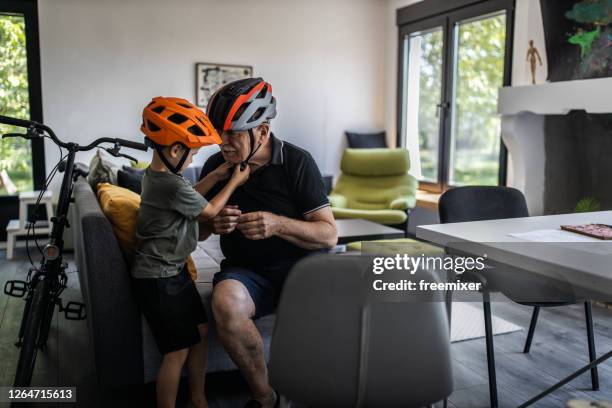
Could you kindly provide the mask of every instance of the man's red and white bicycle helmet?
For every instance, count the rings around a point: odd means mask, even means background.
[[[207,114],[213,125],[219,131],[242,131],[252,129],[276,116],[276,101],[272,94],[272,87],[261,78],[245,78],[227,84],[215,92],[208,103]]]
[[[251,150],[246,160],[242,164],[243,168],[260,147],[261,143],[255,148],[255,140],[252,130],[263,123],[267,122],[276,116],[276,100],[272,94],[272,86],[261,78],[246,78],[229,83],[215,92],[210,99],[207,110],[207,114],[213,125],[219,132],[230,131],[248,131],[251,141]]]

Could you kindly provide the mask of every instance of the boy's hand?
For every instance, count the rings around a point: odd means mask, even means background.
[[[246,182],[249,177],[250,173],[250,166],[245,166],[244,170],[242,170],[240,165],[236,164],[233,171],[232,180],[236,183],[236,187],[242,185]]]
[[[225,162],[218,167],[210,173],[216,179],[220,181],[220,180],[224,180],[230,177],[230,172],[233,165],[233,163],[229,162]]]
[[[238,206],[232,205],[226,205],[212,221],[212,229],[215,234],[229,234],[235,229],[239,219],[241,212]]]

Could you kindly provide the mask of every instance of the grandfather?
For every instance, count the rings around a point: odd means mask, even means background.
[[[309,153],[274,136],[270,131],[269,121],[276,116],[276,103],[271,86],[260,78],[249,78],[227,84],[212,96],[208,106],[208,116],[222,137],[221,151],[208,159],[202,171],[201,178],[225,162],[251,167],[250,179],[235,191],[227,205],[215,219],[201,228],[204,234],[211,233],[221,234],[221,247],[225,258],[221,265],[221,271],[214,276],[213,311],[220,340],[250,386],[252,398],[247,407],[273,407],[278,397],[269,385],[262,338],[252,320],[273,312],[277,304],[282,286],[292,266],[303,257],[334,246],[337,240],[337,231],[319,169]],[[207,198],[214,197],[226,182],[220,182],[208,193]]]

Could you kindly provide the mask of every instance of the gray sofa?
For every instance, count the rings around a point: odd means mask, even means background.
[[[75,201],[73,226],[76,262],[84,301],[87,306],[87,321],[97,374],[98,384],[103,388],[120,388],[126,386],[144,384],[155,380],[161,361],[161,356],[133,297],[129,270],[114,234],[111,223],[102,212],[94,192],[85,180],[81,179],[75,184],[74,193]],[[216,338],[210,305],[212,286],[212,276],[218,268],[219,256],[218,243],[212,238],[210,243],[200,243],[198,251],[193,256],[198,272],[197,286],[208,312],[209,318],[213,324],[209,341],[209,353],[207,373],[235,370],[236,367]],[[275,317],[267,316],[255,322],[264,339],[267,360],[270,340]]]

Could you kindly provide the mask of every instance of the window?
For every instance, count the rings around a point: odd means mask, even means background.
[[[410,63],[408,67],[408,86],[409,91],[406,96],[407,100],[407,122],[408,126],[406,137],[412,140],[414,145],[418,140],[419,159],[422,179],[433,183],[438,179],[439,153],[439,136],[440,132],[439,109],[438,104],[442,97],[443,27],[437,27],[429,31],[413,33],[407,38]]]
[[[30,118],[28,86],[27,61],[25,25],[24,15],[0,14],[0,58],[2,65],[0,72],[0,115],[26,119]],[[0,140],[0,196],[13,195],[19,192],[33,190],[32,153],[29,141],[18,138],[9,138]],[[11,132],[17,132],[21,130],[2,125],[2,133]]]
[[[42,109],[40,79],[40,67],[37,6],[35,0],[0,0],[0,115],[3,115],[42,121]],[[41,188],[45,178],[44,145],[40,139],[32,142],[22,139],[12,138],[0,140],[0,240],[5,240],[5,227],[9,220],[18,217],[18,192],[36,190]],[[0,125],[0,133],[23,132],[23,130]]]
[[[505,183],[505,151],[501,141],[501,123],[497,113],[498,89],[509,83],[512,40],[513,0],[492,0],[471,5],[469,0],[454,0],[444,3],[453,12],[446,12],[436,0],[427,0],[416,6],[409,6],[398,13],[400,28],[400,94],[398,100],[398,143],[411,151],[414,167],[420,171],[421,188],[432,191],[442,191],[452,186],[471,185],[496,185]],[[423,15],[429,3],[433,1],[431,8],[439,10],[435,16]],[[402,23],[402,16],[411,19],[417,21]],[[457,9],[459,2],[463,7]]]
[[[455,27],[457,43],[455,51],[455,78],[452,117],[451,146],[449,184],[454,185],[494,185],[498,184],[500,148],[501,120],[497,114],[498,89],[503,86],[505,53],[506,16],[504,12],[492,16],[480,17],[476,20],[459,22]]]

